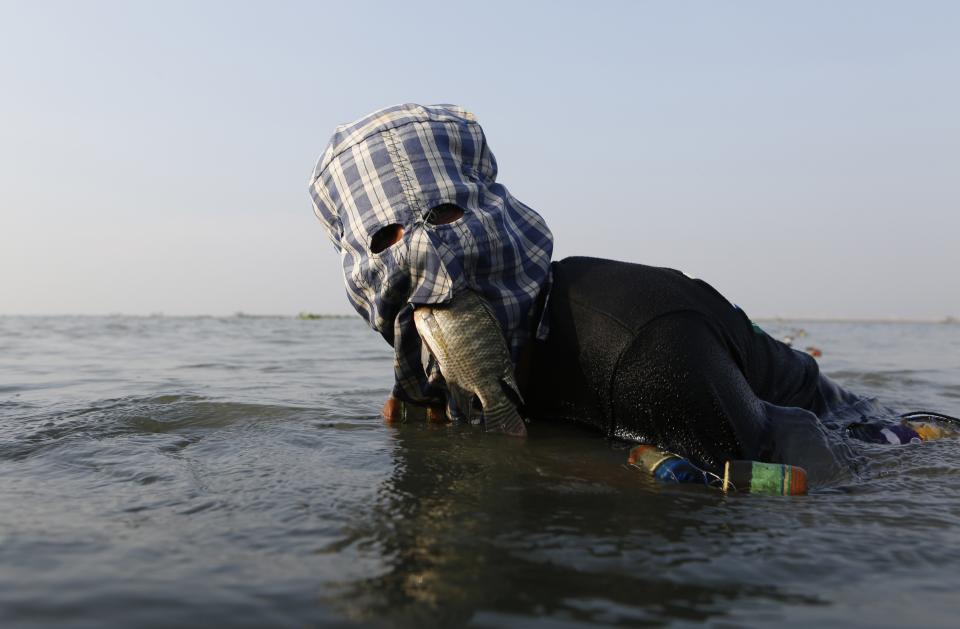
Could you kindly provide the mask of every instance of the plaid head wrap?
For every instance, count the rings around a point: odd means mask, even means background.
[[[475,116],[458,106],[404,104],[383,109],[337,129],[311,176],[310,189],[315,211],[340,254],[348,299],[359,314],[395,348],[395,395],[416,403],[440,402],[444,396],[444,386],[437,365],[423,349],[411,315],[415,305],[446,303],[459,291],[469,288],[482,296],[494,310],[514,359],[529,337],[531,318],[540,290],[548,281],[553,236],[540,215],[510,195],[504,186],[496,182],[497,165]],[[371,251],[371,239],[382,227],[399,224],[405,229],[402,240],[378,253]],[[433,207],[452,203],[464,211],[463,217],[447,225],[427,222]]]

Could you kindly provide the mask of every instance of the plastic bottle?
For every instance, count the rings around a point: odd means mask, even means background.
[[[807,477],[806,472],[803,468],[791,465],[740,460],[732,460],[725,463],[724,475],[722,487],[724,491],[742,491],[772,495],[803,495],[807,493]]]
[[[666,482],[681,483],[695,483],[709,485],[714,485],[718,482],[716,477],[698,468],[686,459],[675,454],[670,453],[650,445],[641,445],[632,449],[628,457],[628,463],[646,471],[659,480]]]

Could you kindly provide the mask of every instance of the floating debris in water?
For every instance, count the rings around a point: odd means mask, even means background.
[[[648,472],[659,481],[670,483],[688,483],[720,488],[725,492],[736,491],[772,495],[805,495],[807,491],[807,474],[805,469],[797,466],[756,461],[734,460],[725,462],[723,478],[695,466],[689,460],[651,445],[643,444],[632,449],[628,457],[628,464]]]
[[[684,458],[651,445],[645,444],[633,448],[628,455],[628,464],[648,472],[656,479],[664,482],[677,483],[692,483],[720,487],[720,478],[715,475],[700,469]]]
[[[722,488],[726,492],[732,490],[753,493],[773,495],[805,495],[807,491],[807,474],[804,468],[792,465],[739,460],[741,461],[726,461]]]
[[[922,441],[929,441],[943,438],[960,436],[960,419],[945,414],[926,411],[916,411],[900,415],[903,425],[915,431]]]

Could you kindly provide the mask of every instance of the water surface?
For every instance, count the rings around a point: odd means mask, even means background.
[[[960,442],[944,441],[895,447],[863,446],[869,462],[858,479],[796,498],[728,495],[700,488],[660,485],[625,465],[625,448],[574,428],[536,423],[527,442],[488,435],[469,425],[384,427],[377,416],[392,379],[391,350],[358,319],[306,321],[276,318],[0,317],[0,625],[5,626],[355,626],[420,627],[426,625],[582,627],[701,623],[808,626],[816,622],[857,626],[955,626],[960,606]],[[960,416],[960,325],[773,322],[763,326],[777,336],[805,328],[794,344],[819,346],[823,370],[843,384],[901,410],[929,408]]]

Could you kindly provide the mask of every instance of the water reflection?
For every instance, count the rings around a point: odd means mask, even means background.
[[[747,597],[772,606],[775,602],[818,603],[817,597],[781,589],[764,576],[734,579],[710,570],[716,556],[730,553],[732,529],[741,537],[757,529],[725,508],[723,495],[701,489],[658,486],[624,464],[626,451],[572,428],[540,426],[528,443],[484,435],[468,427],[408,425],[395,430],[394,469],[366,520],[355,523],[344,542],[382,556],[385,570],[373,577],[339,583],[329,601],[354,619],[381,619],[400,626],[481,622],[504,616],[564,619],[569,622],[635,624],[681,619],[701,621],[728,613],[734,601]]]

